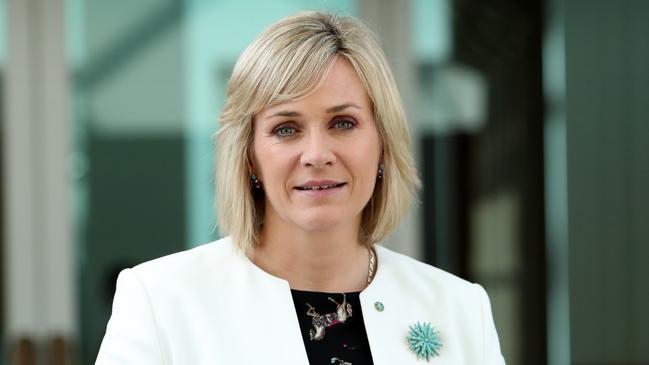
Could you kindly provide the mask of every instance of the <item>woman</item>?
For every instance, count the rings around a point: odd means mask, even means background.
[[[309,12],[285,18],[267,29],[245,50],[233,69],[217,139],[217,192],[221,230],[230,234],[221,240],[128,269],[120,273],[111,319],[96,364],[414,364],[423,360],[443,364],[504,364],[487,296],[481,287],[376,245],[394,229],[407,210],[418,181],[410,149],[410,140],[399,96],[385,57],[369,31],[354,18]]]

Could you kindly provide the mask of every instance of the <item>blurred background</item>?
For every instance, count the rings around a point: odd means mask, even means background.
[[[286,15],[305,9],[328,10],[360,17],[377,32],[395,72],[408,113],[419,170],[424,182],[417,207],[386,245],[485,286],[490,296],[503,353],[509,364],[649,364],[649,22],[649,1],[639,0],[327,0],[228,1],[224,0],[0,0],[0,121],[1,167],[0,358],[7,364],[93,364],[110,314],[116,276],[123,269],[153,258],[209,242],[219,237],[213,210],[213,143],[228,76],[240,52],[264,27]]]

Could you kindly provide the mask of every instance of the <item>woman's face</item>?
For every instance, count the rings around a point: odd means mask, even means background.
[[[362,211],[374,191],[381,154],[380,141],[369,97],[350,63],[340,56],[335,62],[331,70],[314,91],[303,97],[267,108],[256,115],[254,121],[254,133],[252,149],[253,171],[262,183],[265,194],[265,210],[266,222],[279,222],[305,231],[324,230],[343,227],[358,228]]]

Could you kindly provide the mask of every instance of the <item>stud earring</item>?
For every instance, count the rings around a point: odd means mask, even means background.
[[[261,188],[261,183],[257,178],[255,174],[254,173],[250,175],[250,179],[254,187],[254,188],[259,189]]]
[[[382,179],[384,171],[384,163],[380,163],[379,166],[377,175],[377,179]]]

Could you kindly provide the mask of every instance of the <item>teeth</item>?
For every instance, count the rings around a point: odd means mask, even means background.
[[[329,185],[315,186],[301,187],[301,189],[306,190],[318,190],[330,188],[337,186],[339,184],[333,184]]]

